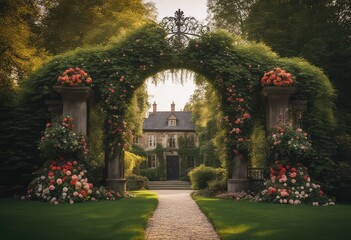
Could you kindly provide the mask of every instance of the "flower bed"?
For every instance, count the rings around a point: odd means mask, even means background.
[[[84,135],[73,133],[73,119],[69,116],[63,116],[56,122],[46,124],[46,129],[39,145],[41,151],[41,155],[46,161],[43,167],[37,173],[37,175],[29,185],[27,193],[22,199],[40,199],[55,204],[67,202],[72,204],[77,202],[90,201],[95,201],[100,199],[115,200],[123,197],[118,193],[107,189],[103,187],[95,188],[86,176],[87,171],[84,165],[89,151]]]

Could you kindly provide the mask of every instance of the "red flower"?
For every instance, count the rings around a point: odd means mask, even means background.
[[[88,193],[84,190],[81,190],[80,194],[83,196],[86,196],[87,194]]]
[[[54,176],[54,173],[50,171],[48,174],[48,176]]]
[[[49,128],[51,125],[51,123],[47,123],[46,126],[46,128]]]

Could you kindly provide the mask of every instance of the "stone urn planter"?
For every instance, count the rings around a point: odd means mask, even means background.
[[[88,105],[87,102],[89,97],[92,96],[92,91],[90,87],[71,87],[53,86],[54,90],[60,94],[62,98],[63,102],[63,114],[71,116],[74,120],[75,132],[79,132],[85,135],[87,134]]]
[[[292,95],[296,92],[296,87],[291,87],[289,86],[285,87],[267,86],[262,89],[261,94],[265,97],[266,119],[266,130],[269,130],[274,127],[279,123],[280,124],[288,125],[290,121],[290,99]]]

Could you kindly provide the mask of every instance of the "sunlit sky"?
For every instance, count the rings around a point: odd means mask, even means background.
[[[155,100],[157,104],[157,111],[170,111],[171,105],[174,100],[176,111],[182,110],[184,106],[188,101],[190,96],[195,91],[195,85],[192,78],[187,78],[183,85],[179,83],[172,83],[172,76],[168,75],[164,84],[161,82],[156,85],[152,84],[150,80],[147,82],[149,97],[149,103],[153,104]],[[165,17],[174,16],[175,11],[181,9],[184,13],[185,17],[194,17],[201,22],[205,21],[207,14],[207,5],[206,7],[207,0],[145,0],[145,2],[154,2],[158,12],[158,21],[160,21]]]

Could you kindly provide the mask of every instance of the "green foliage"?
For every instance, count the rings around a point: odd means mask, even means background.
[[[98,1],[61,0],[46,7],[46,11],[42,23],[42,30],[45,41],[45,48],[52,53],[56,54],[65,52],[86,44],[94,45],[99,44],[106,44],[112,39],[117,37],[146,22],[146,17],[151,14],[141,0],[122,0],[117,2],[112,0]]]
[[[89,126],[90,130],[88,136],[89,143],[90,147],[90,155],[89,164],[93,166],[103,166],[104,164],[104,156],[105,158],[103,139],[104,141],[104,125],[105,115],[101,108],[101,104],[91,104],[89,114]]]
[[[268,157],[266,164],[270,166],[276,162],[274,161],[279,161],[285,164],[294,164],[301,163],[306,166],[310,166],[310,161],[314,159],[315,153],[311,141],[307,137],[307,133],[305,133],[300,129],[295,130],[290,127],[286,126],[279,126],[274,129],[267,139]]]
[[[124,160],[124,172],[126,177],[131,176],[137,172],[139,172],[140,166],[144,160],[145,162],[146,160],[146,158],[141,156],[139,156],[131,152],[125,151]],[[133,189],[136,190],[138,189]]]
[[[197,88],[191,97],[185,108],[188,111],[192,111],[193,119],[199,143],[199,159],[203,160],[205,165],[216,167],[223,165],[225,161],[225,157],[221,153],[225,152],[225,146],[223,143],[223,139],[225,135],[222,124],[222,115],[221,110],[219,107],[219,100],[215,91],[211,84],[207,83],[208,80],[201,76],[196,75]]]
[[[17,80],[21,80],[27,76],[25,75],[36,69],[42,62],[46,58],[46,54],[40,46],[41,38],[37,32],[36,26],[35,22],[39,20],[39,13],[40,9],[34,0],[25,1],[15,0],[6,0],[1,1],[0,12],[0,23],[1,27],[0,32],[0,76],[1,80],[10,77]]]
[[[196,164],[196,160],[197,162],[199,158],[199,149],[196,147],[191,147],[187,146],[187,143],[185,139],[181,136],[178,140],[178,153],[181,160],[181,168],[180,179],[185,181],[189,181],[188,174],[192,167],[188,165],[187,157],[189,156],[193,156]]]
[[[130,175],[126,177],[126,181],[127,191],[138,190],[148,189],[148,183],[147,185],[148,180],[146,177],[137,175]]]
[[[312,166],[314,174],[321,180],[327,180],[331,175],[332,166],[330,162],[335,146],[331,138],[332,131],[335,126],[335,122],[333,110],[334,90],[328,79],[321,70],[300,59],[282,59],[261,44],[238,41],[227,34],[222,32],[215,32],[204,35],[200,38],[192,40],[184,50],[176,52],[172,50],[165,38],[166,34],[164,30],[156,24],[150,23],[133,32],[119,41],[103,48],[80,49],[54,58],[32,75],[29,80],[24,83],[21,94],[21,117],[16,124],[31,130],[20,137],[22,143],[29,145],[21,149],[35,149],[34,142],[48,116],[44,100],[57,97],[52,88],[58,75],[68,68],[74,66],[78,66],[89,73],[94,82],[95,100],[103,103],[106,114],[119,124],[122,123],[135,90],[142,86],[146,78],[168,68],[186,68],[206,77],[219,99],[219,108],[225,120],[225,135],[221,142],[225,144],[226,164],[227,169],[232,169],[231,162],[234,155],[238,150],[247,156],[248,152],[248,142],[254,122],[263,125],[263,110],[260,93],[261,89],[260,80],[265,72],[275,67],[281,67],[295,76],[298,93],[294,98],[308,100],[308,111],[303,118],[303,129],[311,135],[313,146],[319,154],[318,162]],[[110,128],[106,136],[107,149],[112,155],[121,150],[124,144],[123,134],[111,135],[114,128]],[[25,162],[29,165],[36,161],[36,154],[32,153]],[[165,178],[165,169],[160,167],[160,178]],[[22,159],[29,156],[20,154]],[[161,156],[161,166],[165,166]],[[240,118],[240,124],[234,124]],[[325,171],[329,174],[320,174]],[[114,92],[108,89],[113,88]]]
[[[156,153],[156,157],[158,162],[157,173],[158,171],[159,180],[166,180],[166,161],[164,157],[164,150],[162,146],[163,145],[157,144],[155,151]]]
[[[49,161],[57,158],[62,157],[69,159],[78,159],[85,162],[87,157],[88,151],[86,139],[83,135],[73,132],[73,119],[69,116],[60,116],[55,122],[47,124],[45,131],[42,137],[38,148],[41,152],[41,156],[44,161]]]
[[[205,189],[209,187],[209,182],[216,180],[218,181],[219,180],[224,178],[225,174],[225,170],[220,168],[214,168],[206,166],[202,164],[201,165],[195,168],[189,172],[189,175],[193,190],[194,189]]]
[[[266,139],[265,132],[262,126],[257,124],[253,126],[252,132],[250,138],[250,163],[251,167],[256,167],[261,168],[265,166],[266,156],[266,148],[265,143],[266,145]]]
[[[212,192],[212,196],[213,196],[219,193],[226,192],[227,190],[228,183],[226,178],[223,176],[222,178],[213,180],[208,182],[208,189],[211,194]]]
[[[159,172],[157,168],[142,168],[144,169],[140,169],[140,175],[144,176],[151,181],[159,181],[160,179]]]

